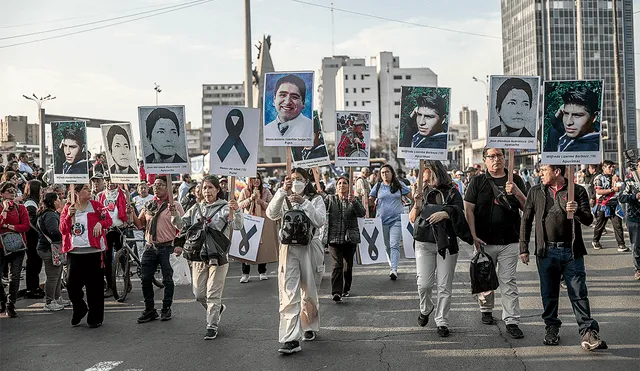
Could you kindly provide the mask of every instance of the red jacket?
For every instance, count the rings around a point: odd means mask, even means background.
[[[15,207],[7,211],[7,214],[5,218],[0,217],[0,233],[1,234],[9,232],[15,232],[21,234],[26,245],[26,234],[30,229],[30,221],[29,214],[25,206],[21,204],[14,203]],[[14,229],[1,228],[4,224],[14,225]],[[0,213],[4,210],[3,206],[0,202]],[[0,249],[2,248],[2,244],[0,244]]]
[[[91,246],[97,249],[101,249],[102,242],[106,247],[106,235],[107,229],[111,226],[112,222],[110,215],[100,202],[92,200],[89,200],[94,210],[94,212],[87,214],[88,226],[88,235]],[[67,211],[72,204],[67,203],[62,212],[60,218],[60,231],[62,235],[62,252],[65,253],[73,250],[71,232],[73,223],[72,218]],[[93,229],[98,222],[102,225],[102,234],[98,237],[93,237]]]
[[[118,188],[118,196],[116,201],[116,205],[118,209],[118,219],[124,223],[128,222],[127,210],[126,212],[127,204],[127,198],[122,189]],[[108,191],[102,191],[98,196],[98,202],[106,208],[108,207],[104,203],[106,199],[106,193],[104,193]]]

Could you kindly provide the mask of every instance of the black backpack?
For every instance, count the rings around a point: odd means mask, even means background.
[[[193,261],[202,261],[201,256],[202,248],[205,243],[206,235],[204,219],[200,213],[200,208],[198,204],[195,205],[197,215],[200,215],[197,222],[188,227],[184,234],[183,256],[188,260]],[[212,215],[213,218],[224,206],[224,205],[219,206]]]
[[[280,234],[282,244],[291,245],[308,245],[311,241],[315,230],[311,225],[311,221],[305,213],[305,211],[292,209],[292,205],[288,198],[285,198],[289,210],[285,212],[282,218]]]

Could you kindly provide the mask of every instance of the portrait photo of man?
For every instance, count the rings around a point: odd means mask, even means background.
[[[86,144],[86,127],[84,122],[59,122],[57,123],[52,123],[52,128],[54,139],[58,143],[56,147],[55,162],[55,174],[88,174],[88,166]]]
[[[307,139],[313,137],[313,124],[310,117],[305,116],[305,107],[309,115],[311,114],[312,99],[308,96],[314,86],[307,86],[312,83],[304,83],[310,74],[312,80],[313,73],[292,73],[283,75],[279,74],[267,74],[265,82],[265,122],[269,122],[264,127],[264,137],[277,139],[284,138]],[[270,89],[273,78],[278,78],[273,89]]]
[[[411,147],[416,148],[447,149],[447,133],[444,124],[447,117],[448,105],[444,98],[434,92],[429,94],[418,96],[416,99],[416,106],[410,116],[415,122],[417,132],[412,136],[411,143]]]
[[[535,137],[537,112],[538,92],[537,84],[532,88],[531,84],[522,78],[511,77],[498,84],[497,89],[493,95],[493,107],[494,109],[489,136],[494,137],[531,138]],[[494,87],[495,79],[502,79],[502,76],[494,76],[492,79],[492,90]],[[538,78],[530,78],[538,82]]]
[[[600,124],[602,81],[566,81],[568,82],[545,83],[545,124],[548,128],[544,148],[544,152],[596,152],[600,150],[601,135],[600,130]]]
[[[145,163],[149,164],[160,163],[187,163],[186,142],[184,136],[185,135],[182,121],[184,118],[184,107],[180,106],[172,106],[170,107],[140,107],[140,110],[150,108],[152,109],[141,126],[148,144],[145,148]],[[180,119],[175,111],[180,111]],[[141,120],[145,117],[141,113]]]
[[[109,174],[137,174],[137,172],[133,166],[136,165],[136,160],[131,141],[130,132],[120,125],[111,125],[103,127],[103,136],[106,128],[106,135],[104,136],[106,140],[105,144],[111,160],[111,165],[109,168]]]

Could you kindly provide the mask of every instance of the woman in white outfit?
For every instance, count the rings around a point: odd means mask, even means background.
[[[324,272],[324,254],[321,239],[320,229],[326,223],[326,208],[322,197],[318,195],[310,180],[308,170],[297,168],[292,170],[291,175],[285,179],[284,186],[276,192],[266,211],[267,218],[276,221],[282,219],[289,208],[286,198],[290,202],[292,209],[303,211],[308,218],[313,229],[313,237],[307,245],[287,245],[281,243],[279,255],[278,280],[280,307],[279,342],[283,344],[278,351],[284,354],[298,353],[301,349],[299,342],[302,337],[306,341],[314,340],[319,329],[319,304],[317,294],[317,288]],[[280,242],[283,237],[281,233]]]
[[[438,335],[442,337],[449,337],[449,314],[451,303],[452,286],[459,249],[457,241],[458,237],[471,245],[473,241],[464,216],[463,203],[461,196],[444,167],[440,161],[425,161],[425,167],[422,175],[425,186],[422,190],[415,189],[414,197],[415,201],[409,216],[414,225],[414,233],[418,291],[420,299],[420,313],[418,319],[418,325],[423,327],[427,325],[431,313],[435,310],[435,319]],[[434,281],[437,281],[437,299],[435,305],[431,298]]]
[[[226,253],[217,255],[209,253],[207,261],[202,261],[202,253],[195,257],[189,257],[192,261],[193,291],[197,301],[205,308],[207,325],[204,340],[211,340],[217,337],[220,318],[226,307],[221,301],[222,294],[229,266],[227,254],[228,248]],[[243,225],[243,217],[235,200],[227,201],[220,198],[222,190],[217,177],[213,176],[205,176],[202,181],[202,188],[203,201],[192,206],[182,217],[183,231],[202,220],[204,229],[211,228],[218,230],[228,236],[229,224],[233,229],[240,230]],[[211,246],[211,239],[206,238],[202,247],[202,251],[216,251],[215,247]],[[233,221],[229,223],[230,210],[234,210]]]

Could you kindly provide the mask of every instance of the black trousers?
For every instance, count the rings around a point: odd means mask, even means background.
[[[67,287],[69,298],[72,304],[74,313],[88,311],[87,324],[93,324],[102,323],[104,318],[104,305],[103,282],[104,271],[102,267],[102,253],[98,252],[84,254],[68,253],[68,266]],[[83,287],[85,288],[87,296],[86,303],[84,299]]]
[[[0,302],[10,302],[15,303],[17,299],[17,296],[20,284],[20,276],[25,253],[25,251],[14,252],[6,256],[4,255],[4,251],[0,248],[0,269],[3,273],[3,275],[8,272],[10,280],[8,289],[9,289],[8,295],[5,296],[4,284],[0,283]]]
[[[593,242],[599,242],[606,225],[607,220],[610,218],[614,229],[614,233],[618,246],[625,246],[624,235],[622,223],[622,219],[615,214],[615,206],[611,211],[611,217],[605,217],[605,213],[600,210],[596,213],[596,220],[594,228],[594,233]]]
[[[248,264],[242,263],[242,273],[245,274],[250,274],[251,266],[252,265]],[[264,264],[258,264],[258,273],[261,274],[267,273],[266,272],[266,263],[262,263]]]
[[[333,259],[333,268],[331,277],[332,295],[339,294],[339,295],[350,291],[352,282],[353,261],[356,245],[352,243],[346,243],[342,244],[329,244],[330,254]]]
[[[26,289],[33,292],[39,288],[40,283],[39,276],[43,266],[43,262],[37,252],[36,245],[37,247],[37,242],[32,246],[28,246],[26,252],[27,257],[26,262],[26,272],[25,276],[26,284]]]
[[[113,289],[113,282],[112,278],[113,266],[113,258],[114,254],[122,248],[122,232],[117,229],[113,229],[106,233],[107,249],[105,252],[105,266],[104,273],[106,277],[107,287]]]

